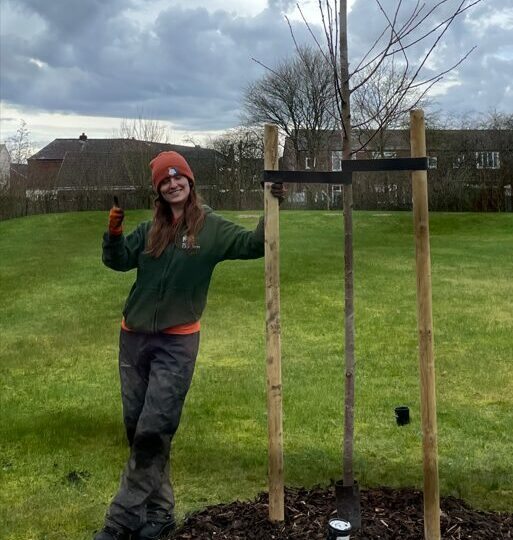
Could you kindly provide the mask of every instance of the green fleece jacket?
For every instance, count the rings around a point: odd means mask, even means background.
[[[259,258],[264,255],[264,227],[262,218],[254,231],[250,231],[223,218],[206,206],[206,215],[203,227],[198,235],[193,249],[185,250],[184,239],[168,246],[159,258],[154,258],[144,253],[151,222],[143,222],[129,235],[112,236],[105,232],[103,239],[103,261],[106,266],[117,271],[126,271],[137,268],[137,277],[127,299],[123,312],[127,326],[135,331],[155,333],[172,326],[198,321],[205,307],[210,280],[216,264],[226,259],[250,259]]]

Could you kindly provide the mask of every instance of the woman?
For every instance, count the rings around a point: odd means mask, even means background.
[[[115,206],[109,213],[109,230],[103,238],[103,263],[116,271],[127,271],[137,267],[137,277],[124,307],[120,340],[119,363],[124,421],[131,452],[121,478],[119,490],[108,509],[104,527],[93,540],[145,540],[162,538],[174,528],[174,495],[169,479],[169,454],[171,440],[178,427],[182,408],[192,377],[199,344],[200,318],[205,306],[211,275],[217,263],[227,259],[252,259],[264,256],[263,218],[254,231],[247,230],[213,213],[208,207],[202,206],[196,193],[194,175],[184,157],[175,152],[163,152],[150,162],[153,187],[158,195],[152,222],[142,222],[128,237],[123,235],[123,210]],[[273,184],[271,192],[281,201],[285,198],[282,184]]]

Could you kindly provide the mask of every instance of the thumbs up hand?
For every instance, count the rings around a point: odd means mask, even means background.
[[[115,197],[114,206],[110,209],[109,216],[109,234],[113,236],[118,236],[123,233],[123,229],[122,225],[124,218],[124,211],[118,205],[117,197]]]

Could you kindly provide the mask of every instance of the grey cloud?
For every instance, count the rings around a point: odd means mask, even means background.
[[[1,95],[8,102],[28,107],[93,115],[128,117],[137,115],[142,111],[156,118],[167,119],[186,129],[224,129],[237,123],[241,93],[246,83],[263,74],[263,69],[250,58],[252,56],[270,67],[293,51],[293,43],[281,13],[288,10],[293,3],[285,0],[268,0],[268,7],[255,16],[239,16],[223,11],[210,12],[203,8],[184,8],[174,5],[158,13],[153,23],[142,23],[126,10],[137,7],[136,2],[124,0],[93,1],[75,0],[9,0],[2,9],[21,12],[41,22],[36,31],[30,34],[24,27],[7,29],[2,37],[1,57],[2,67]],[[497,56],[507,38],[507,29],[489,28],[481,39],[476,37],[477,27],[462,17],[444,40],[447,46],[440,60],[449,65],[479,40],[480,49],[458,71],[463,85],[439,99],[448,107],[457,107],[465,98],[467,90],[480,97],[484,109],[504,101],[506,81],[511,85],[511,61],[497,61]],[[363,0],[357,0],[349,18],[350,48],[353,64],[382,29],[383,19],[375,5]],[[310,41],[306,28],[300,23],[293,23],[298,42]],[[478,15],[490,18],[490,8],[482,5]],[[505,10],[507,0],[496,0],[496,6]],[[30,58],[45,62],[44,67],[38,67]],[[383,0],[385,6],[390,6],[393,0]]]
[[[270,10],[274,11],[278,11],[286,13],[290,11],[296,4],[296,0],[268,0],[267,4]]]
[[[263,69],[250,59],[253,55],[269,67],[294,49],[288,28],[280,15],[268,8],[254,17],[241,17],[222,11],[212,13],[203,8],[189,9],[173,6],[161,12],[151,27],[140,26],[121,9],[122,1],[112,2],[117,8],[105,7],[106,2],[91,2],[87,13],[82,13],[74,1],[55,0],[51,3],[22,0],[22,9],[35,11],[47,23],[47,31],[27,39],[12,35],[3,36],[2,54],[6,60],[2,81],[2,94],[7,101],[30,107],[95,115],[132,116],[143,110],[155,117],[168,119],[190,129],[223,129],[237,122],[241,92],[246,83],[262,73]],[[74,32],[69,31],[71,13],[76,8],[83,24],[73,26]],[[306,29],[296,24],[296,33],[300,41],[306,38]],[[41,68],[30,62],[29,58],[35,58],[47,64]]]
[[[65,2],[57,0],[50,1],[46,0],[7,0],[10,4],[27,11],[35,13],[47,22],[49,31],[56,32],[61,36],[73,36],[80,35],[84,29],[89,27],[101,19],[109,19],[116,16],[121,9],[127,9],[133,5],[132,0],[111,0],[107,1],[101,0],[66,0]]]
[[[510,50],[509,61],[499,57],[504,53],[506,45],[511,42],[511,33],[513,28],[503,28],[497,23],[501,20],[500,13],[505,14],[511,7],[511,0],[494,0],[494,2],[483,2],[472,8],[455,20],[440,42],[443,46],[433,53],[431,58],[437,67],[433,70],[428,67],[423,70],[423,79],[428,78],[436,73],[447,69],[457,62],[473,47],[477,45],[476,49],[456,70],[450,77],[458,77],[459,85],[448,90],[446,94],[437,96],[438,105],[443,109],[452,112],[461,112],[471,108],[484,111],[492,107],[496,107],[506,111],[513,111],[513,105],[507,98],[506,87],[512,84],[512,68],[513,58]],[[386,20],[376,5],[362,0],[356,0],[349,18],[350,55],[354,67],[369,48],[385,26]],[[436,21],[440,22],[450,14],[459,3],[455,0],[450,0],[439,9]],[[426,48],[420,44],[411,49],[412,59],[421,58]],[[396,0],[383,0],[382,4],[388,13],[392,15]],[[426,10],[435,5],[432,1],[426,3]],[[404,18],[408,12],[405,8],[401,13]],[[436,24],[434,18],[431,25]]]

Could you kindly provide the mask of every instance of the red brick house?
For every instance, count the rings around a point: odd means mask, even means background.
[[[28,180],[27,187],[30,192],[37,192],[71,190],[123,190],[146,189],[151,186],[151,178],[149,163],[159,152],[172,150],[180,152],[190,163],[199,184],[214,174],[219,157],[215,151],[197,146],[188,146],[142,141],[131,139],[91,139],[84,134],[75,139],[56,139],[28,159]]]

